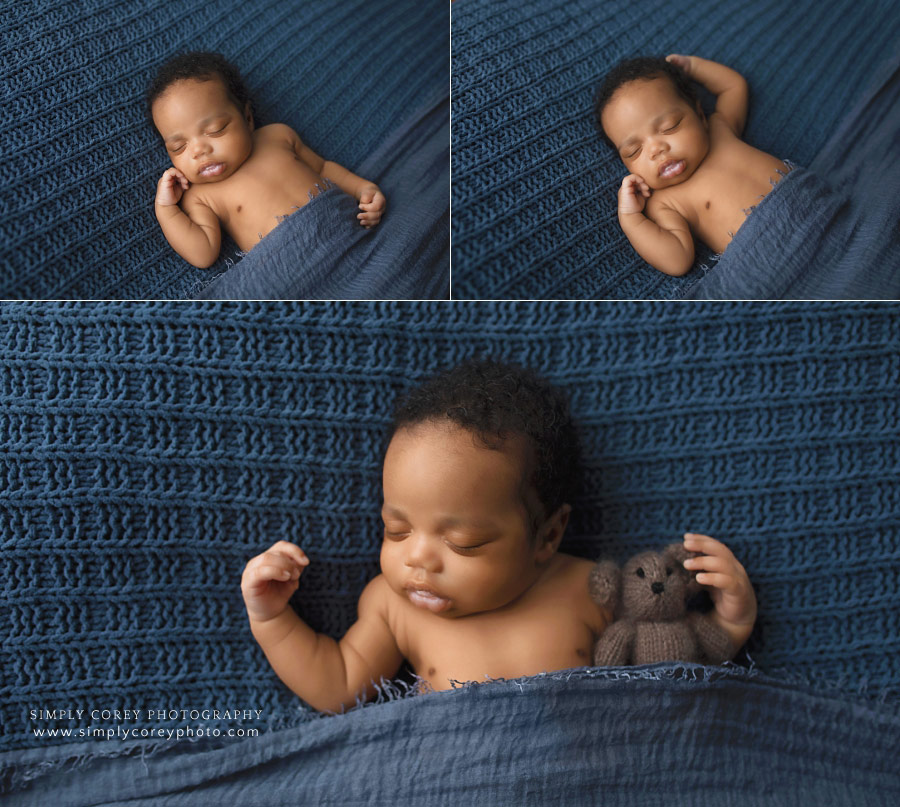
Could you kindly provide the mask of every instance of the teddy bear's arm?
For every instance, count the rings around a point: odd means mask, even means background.
[[[634,622],[627,620],[618,620],[610,625],[603,633],[597,641],[594,650],[594,666],[621,666],[629,663],[635,632]]]
[[[688,621],[697,639],[703,654],[709,663],[718,664],[732,658],[736,651],[727,632],[714,622],[706,615],[696,612],[690,612],[687,616]]]

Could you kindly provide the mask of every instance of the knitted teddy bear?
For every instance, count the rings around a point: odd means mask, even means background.
[[[729,635],[707,615],[687,610],[687,598],[702,588],[682,564],[685,559],[696,555],[679,543],[669,545],[661,552],[647,551],[634,556],[626,562],[621,571],[613,561],[605,560],[596,564],[589,578],[590,594],[596,603],[613,611],[614,620],[597,641],[594,650],[594,666],[640,665],[669,660],[678,660],[718,664],[732,657],[734,652]]]

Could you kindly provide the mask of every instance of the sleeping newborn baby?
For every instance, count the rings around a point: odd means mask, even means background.
[[[168,243],[186,260],[197,268],[208,268],[218,259],[223,226],[245,253],[278,225],[280,219],[309,202],[316,189],[332,183],[359,201],[358,222],[367,229],[379,223],[386,201],[377,185],[314,153],[286,124],[276,123],[256,128],[247,91],[236,68],[217,53],[191,52],[174,57],[161,68],[147,92],[147,111],[162,138],[173,165],[159,179],[155,201],[155,213]]]
[[[643,57],[622,62],[607,75],[595,99],[595,118],[605,140],[617,152],[629,173],[623,180],[618,195],[618,220],[630,242],[643,259],[667,275],[686,275],[694,261],[693,234],[718,253],[722,254],[754,205],[790,170],[790,165],[740,140],[747,116],[748,88],[742,76],[728,67],[699,57],[673,54],[663,59]],[[689,79],[696,80],[717,96],[716,110],[707,119]]]
[[[282,682],[316,709],[335,711],[373,693],[380,679],[395,676],[404,658],[433,690],[450,690],[453,681],[511,678],[589,665],[595,640],[608,626],[611,615],[592,601],[588,583],[594,562],[557,551],[569,518],[578,449],[575,429],[563,394],[531,371],[494,362],[472,362],[453,367],[408,393],[395,409],[393,431],[383,462],[383,537],[379,573],[363,590],[358,605],[358,619],[340,640],[314,632],[288,604],[311,560],[298,545],[282,540],[248,561],[242,576],[242,590],[251,630]],[[697,581],[708,586],[715,605],[714,617],[738,648],[748,639],[756,614],[756,600],[744,569],[725,546],[709,536],[685,536],[686,547],[704,554],[690,565],[707,573]]]

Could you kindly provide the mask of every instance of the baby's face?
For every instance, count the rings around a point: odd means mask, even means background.
[[[252,150],[253,119],[249,109],[240,111],[229,98],[222,83],[217,80],[190,80],[175,81],[152,105],[153,121],[165,142],[165,146],[174,166],[183,172],[190,183],[208,183],[219,182],[231,176],[249,156]]]
[[[709,151],[708,123],[701,109],[693,107],[678,95],[668,78],[630,81],[616,91],[601,114],[601,122],[605,132],[616,146],[620,157],[628,171],[642,177],[652,189],[659,189],[682,183],[692,175]]]
[[[419,608],[450,618],[499,609],[517,599],[537,578],[540,564],[546,559],[531,541],[532,521],[524,498],[537,497],[527,479],[531,450],[525,438],[509,438],[501,450],[490,450],[475,444],[473,434],[447,421],[423,423],[397,431],[386,452],[383,471],[384,504],[382,512],[385,528],[380,567],[393,591]]]

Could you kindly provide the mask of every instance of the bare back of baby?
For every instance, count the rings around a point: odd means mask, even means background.
[[[271,124],[252,131],[253,147],[251,154],[234,174],[221,182],[192,185],[185,193],[185,202],[199,202],[210,208],[242,251],[248,251],[280,223],[280,216],[289,215],[309,202],[317,184],[322,187],[324,179],[298,156],[289,139],[284,136],[282,127]]]
[[[746,219],[748,211],[766,195],[782,177],[777,172],[787,173],[790,169],[783,161],[749,145],[737,136],[718,113],[709,116],[709,152],[691,177],[679,184],[655,191],[648,201],[648,213],[652,219],[656,209],[667,207],[676,211],[687,221],[694,235],[719,254],[723,252]]]
[[[521,597],[500,609],[452,619],[444,618],[417,607],[391,589],[383,575],[376,578],[377,604],[392,632],[401,653],[410,663],[416,673],[436,691],[451,689],[451,681],[483,681],[487,678],[512,678],[591,664],[593,643],[606,627],[609,616],[589,599],[588,578],[594,563],[558,552],[539,579]]]

